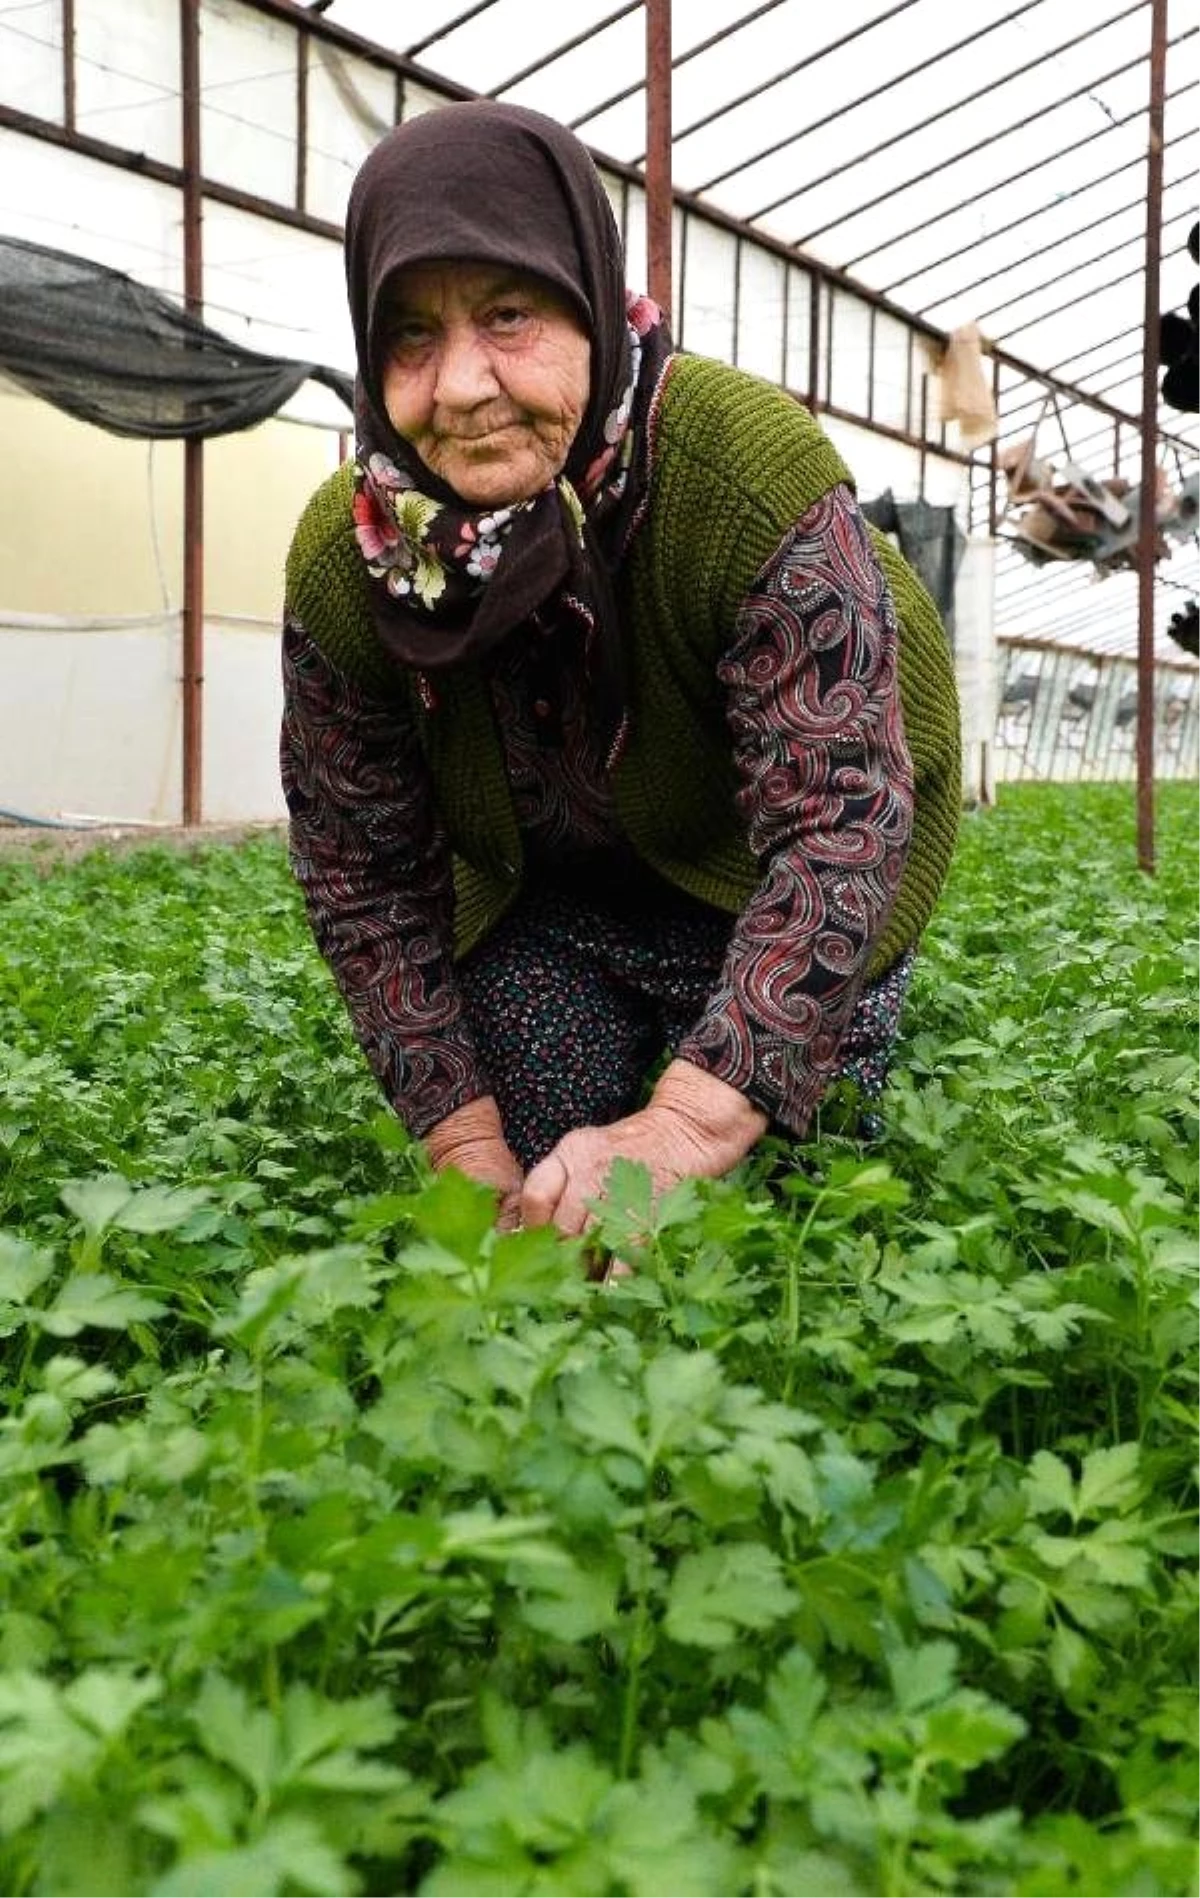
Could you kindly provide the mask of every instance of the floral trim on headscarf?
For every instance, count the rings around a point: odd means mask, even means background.
[[[618,404],[606,415],[603,425],[604,446],[585,472],[580,485],[585,504],[597,501],[597,511],[603,511],[605,502],[619,501],[625,490],[634,449],[634,439],[630,426],[638,390],[642,359],[642,339],[661,319],[661,311],[648,298],[626,291],[627,329],[630,347],[629,376]],[[606,483],[605,478],[616,461],[617,473]]]
[[[357,543],[371,577],[382,580],[392,598],[407,599],[431,610],[440,602],[453,606],[456,597],[473,598],[494,571],[516,514],[533,506],[530,501],[472,516],[422,494],[411,477],[378,450],[369,456],[365,465],[355,462],[352,512]]]

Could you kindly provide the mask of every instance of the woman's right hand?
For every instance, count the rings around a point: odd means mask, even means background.
[[[435,1172],[452,1166],[468,1177],[495,1188],[499,1196],[498,1229],[505,1232],[518,1228],[521,1222],[521,1197],[525,1177],[505,1138],[496,1101],[491,1095],[479,1097],[451,1113],[427,1132],[424,1144]]]
[[[656,1196],[688,1177],[720,1178],[738,1164],[767,1128],[767,1116],[735,1088],[679,1057],[665,1067],[645,1107],[603,1127],[581,1127],[568,1133],[528,1174],[522,1198],[522,1214],[526,1225],[552,1224],[567,1235],[585,1234],[593,1223],[590,1202],[603,1196],[613,1162],[620,1157],[645,1165]]]

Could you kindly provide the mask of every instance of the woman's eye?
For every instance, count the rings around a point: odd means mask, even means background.
[[[529,319],[531,314],[527,307],[516,305],[504,305],[493,308],[488,317],[488,327],[499,334],[508,335],[517,333]]]
[[[430,333],[428,326],[418,319],[401,317],[394,320],[390,330],[390,345],[393,350],[408,351],[422,347],[428,342]]]

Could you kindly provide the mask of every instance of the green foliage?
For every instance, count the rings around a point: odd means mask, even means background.
[[[1,865],[0,1058],[0,1881],[16,1893],[950,1893],[1191,1893],[1196,1882],[1195,1289],[1197,1168],[1194,786],[1160,788],[1161,870],[1150,880],[1134,868],[1132,793],[1122,787],[1018,788],[967,820],[950,887],[920,961],[881,1143],[867,1151],[829,1122],[798,1148],[772,1141],[724,1183],[688,1183],[653,1206],[642,1170],[618,1165],[599,1213],[600,1242],[636,1268],[629,1278],[590,1284],[579,1245],[540,1231],[496,1236],[489,1195],[453,1174],[434,1179],[380,1103],[304,924],[279,844]]]

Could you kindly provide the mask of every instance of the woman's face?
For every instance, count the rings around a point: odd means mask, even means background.
[[[382,332],[386,356],[381,389],[390,422],[429,468],[469,504],[496,507],[537,495],[561,472],[586,408],[590,383],[590,338],[567,299],[537,277],[501,266],[442,261],[403,270],[389,288]]]

